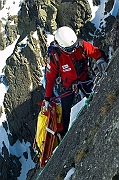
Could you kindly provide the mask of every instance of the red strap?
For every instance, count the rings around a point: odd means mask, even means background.
[[[59,98],[63,98],[72,94],[73,92],[74,91],[69,91],[71,90],[67,91],[60,95],[56,97],[52,97],[51,100],[51,101],[56,102],[57,99]]]

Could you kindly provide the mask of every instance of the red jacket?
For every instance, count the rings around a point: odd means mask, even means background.
[[[60,70],[60,74],[62,81],[62,85],[66,87],[69,87],[75,80],[79,79],[84,82],[88,73],[88,68],[86,56],[91,58],[93,58],[96,60],[100,58],[101,56],[101,52],[98,48],[93,46],[91,43],[84,41],[83,42],[83,46],[86,57],[83,53],[81,47],[78,47],[73,53],[69,54],[66,53],[60,49],[60,55],[57,53],[56,53],[58,60]],[[55,52],[53,48],[51,51],[51,55],[48,60],[46,68],[46,96],[47,98],[52,97],[53,88],[55,83],[56,78],[58,74],[58,68],[54,54],[56,51]]]

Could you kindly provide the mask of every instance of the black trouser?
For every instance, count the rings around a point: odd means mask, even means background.
[[[65,97],[61,98],[62,110],[62,114],[63,130],[59,133],[64,136],[68,130],[70,119],[70,115],[71,109],[75,95],[74,92],[73,93]],[[93,86],[93,82],[89,83],[85,83],[79,84],[79,88],[86,97],[90,97],[89,96],[92,91],[93,90],[91,90]],[[89,78],[88,76],[85,81],[91,80],[90,76]]]
[[[70,115],[71,109],[73,102],[74,97],[74,93],[71,94],[65,97],[61,98],[62,110],[62,115],[63,129],[60,133],[63,137],[64,136],[68,130],[68,128],[70,120]]]
[[[91,92],[92,92],[93,82],[90,81],[92,81],[92,77],[91,79],[88,75],[86,79],[86,80],[80,84],[79,83],[78,87],[84,95],[88,98]]]

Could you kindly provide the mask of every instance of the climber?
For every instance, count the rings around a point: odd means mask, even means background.
[[[89,96],[92,91],[93,83],[93,81],[89,74],[87,61],[87,57],[93,58],[96,60],[96,64],[101,76],[107,66],[107,64],[105,60],[105,53],[97,47],[94,46],[90,43],[83,40],[78,41],[77,37],[75,33],[70,27],[64,26],[57,29],[54,36],[54,40],[51,44],[48,49],[48,55],[49,55],[46,68],[46,89],[45,100],[44,100],[46,108],[47,109],[49,105],[50,100],[53,95],[53,88],[56,81],[60,84],[60,93],[62,94],[66,92],[72,92],[67,95],[62,97],[61,100],[62,108],[62,112],[63,130],[59,133],[63,136],[65,135],[68,129],[70,118],[70,113],[74,97],[74,92],[76,89],[78,87],[84,95],[84,96],[89,97]]]

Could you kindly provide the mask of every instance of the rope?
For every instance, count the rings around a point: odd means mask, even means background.
[[[55,97],[52,97],[51,99],[51,103],[52,101],[55,102],[55,100],[59,98],[63,98],[72,94],[73,92],[74,91],[69,91],[71,90],[67,91],[62,94]]]
[[[104,72],[102,77],[99,77],[99,74],[97,75],[94,81],[94,89],[93,87],[92,91],[89,96],[86,100],[84,105],[81,109],[77,115],[70,128],[72,127],[75,122],[79,119],[79,117],[83,111],[89,104],[89,103],[92,99],[94,93],[96,93],[95,89],[95,85],[96,87],[100,81],[104,79],[107,74],[107,71],[110,65],[111,61],[110,62],[107,67],[105,71],[106,72]],[[54,153],[48,161],[46,165],[45,166],[38,175],[36,179],[37,180],[39,180],[40,177],[47,167],[50,162],[52,158],[55,153],[54,151]],[[66,138],[67,134],[68,133],[70,129],[69,129],[60,143],[57,148],[57,149],[61,147],[60,146],[65,138]],[[56,98],[58,98],[57,96]],[[71,94],[71,91],[70,92]],[[65,96],[65,93],[64,94]]]
[[[90,101],[91,100],[94,93],[93,91],[91,94],[90,92],[90,95],[86,100],[84,105],[81,109],[77,115],[70,128],[71,128],[76,121],[78,119],[85,107],[87,107]],[[55,153],[54,151],[54,153],[48,161],[44,168],[43,169],[38,175],[36,179],[37,180],[38,180],[41,175],[45,170],[50,162]],[[70,129],[69,129],[60,143],[57,148],[57,149],[60,148],[61,145],[63,141],[66,137],[68,132],[69,132]]]
[[[76,117],[71,126],[68,130],[64,137],[63,138],[60,143],[57,147],[57,149],[60,148],[60,147],[63,142],[63,141],[66,137],[69,131],[74,124],[79,118],[81,114],[84,110],[89,104],[89,103],[92,99],[93,96],[95,92],[95,89],[93,89],[88,98],[85,100],[85,104],[84,105],[79,112]],[[55,153],[55,150],[53,154],[51,157],[48,161],[46,165],[45,166],[38,175],[36,179],[37,180],[39,180],[40,177],[47,167]],[[62,94],[63,95],[58,96],[53,99],[54,100],[60,97],[64,97],[68,95],[70,94],[68,93],[72,93],[72,91],[68,91]],[[104,76],[108,74],[106,72],[102,77],[97,80],[100,81],[104,78]],[[97,85],[97,82],[95,82],[95,85]],[[83,83],[87,83],[87,81],[85,82]],[[90,81],[89,79],[88,83],[89,82]]]
[[[52,101],[56,102],[54,101],[59,98],[63,98],[67,96],[72,94],[72,93],[76,91],[70,90],[67,91],[62,94],[55,97],[52,97],[51,100]],[[92,82],[94,81],[92,80],[87,80],[89,81],[81,82],[83,81],[78,81],[78,85],[79,83],[86,94],[91,94],[86,92],[85,91],[83,87],[82,84],[87,84],[87,85],[91,83]]]

